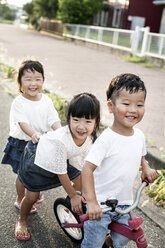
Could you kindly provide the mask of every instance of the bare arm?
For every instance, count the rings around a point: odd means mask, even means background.
[[[62,122],[58,121],[54,123],[53,124],[51,127],[54,131],[55,130],[61,127],[61,123]]]
[[[29,124],[22,122],[19,123],[19,124],[24,133],[25,133],[29,136],[31,137],[32,141],[35,145],[36,142],[37,144],[40,138],[41,134],[41,133],[38,132],[32,128]],[[56,121],[58,122],[53,123],[52,128],[53,130],[57,130],[56,129],[61,127],[61,125],[60,121]]]
[[[37,144],[40,138],[41,134],[41,133],[38,132],[32,128],[31,128],[29,124],[22,122],[19,123],[19,124],[24,133],[25,133],[29,136],[31,137],[32,141],[35,145],[36,142]]]
[[[71,183],[70,178],[69,180],[68,174],[61,174],[63,175],[58,174],[59,179],[66,192],[70,198],[71,200],[71,204],[73,212],[76,212],[78,214],[83,214],[82,207],[82,200],[84,203],[84,198],[76,193],[75,189],[74,188]]]
[[[96,168],[97,167],[93,164],[89,162],[85,162],[84,166],[81,173],[82,181],[82,193],[85,198],[87,202],[87,206],[89,215],[89,219],[91,220],[98,219],[102,217],[102,212],[100,207],[97,201],[95,191],[94,184],[94,180],[93,173]]]
[[[141,164],[142,173],[141,177],[143,181],[144,178],[147,178],[151,184],[158,176],[158,172],[154,169],[150,168],[149,164],[148,163],[145,158],[146,157],[142,157]]]

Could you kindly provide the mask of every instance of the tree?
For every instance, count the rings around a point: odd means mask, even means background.
[[[3,3],[1,3],[3,1],[0,1],[0,13],[0,17],[5,20],[9,20],[11,21],[15,20],[16,15],[16,11],[15,10],[8,7],[6,3],[1,4]]]
[[[40,17],[45,17],[51,19],[55,18],[56,16],[56,15],[58,8],[58,0],[33,0],[34,8],[34,12]]]
[[[61,19],[63,23],[67,23],[84,24],[90,24],[92,19],[94,15],[100,11],[102,8],[103,10],[103,0],[59,0],[59,5],[58,18]]]
[[[58,8],[58,0],[32,0],[32,2],[28,3],[23,6],[23,10],[27,13],[28,17],[28,22],[30,22],[37,30],[39,27],[39,21],[41,17],[44,17],[49,19],[53,19],[57,16],[56,15]]]
[[[28,17],[32,16],[34,11],[34,9],[33,2],[29,2],[31,3],[25,3],[27,4],[23,5],[23,10],[27,13]]]

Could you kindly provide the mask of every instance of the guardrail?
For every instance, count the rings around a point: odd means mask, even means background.
[[[75,39],[102,45],[127,51],[134,55],[142,57],[146,55],[149,56],[162,59],[165,59],[165,34],[158,34],[149,32],[149,27],[141,28],[137,26],[135,30],[129,30],[109,28],[94,26],[81,25],[73,24],[64,24],[64,29],[63,36]]]

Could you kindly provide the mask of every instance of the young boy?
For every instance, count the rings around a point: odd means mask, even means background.
[[[152,182],[157,178],[157,174],[156,170],[151,169],[144,157],[146,155],[145,138],[142,132],[134,126],[142,120],[144,114],[145,108],[146,89],[144,83],[138,76],[131,74],[123,74],[112,79],[106,91],[107,97],[107,105],[110,113],[114,114],[114,120],[112,126],[107,128],[98,138],[87,156],[85,164],[82,171],[82,191],[87,203],[87,207],[89,215],[89,221],[84,222],[84,237],[81,248],[101,248],[105,240],[109,223],[114,220],[125,225],[128,225],[129,214],[120,216],[114,212],[109,212],[102,214],[100,202],[105,202],[107,198],[114,197],[118,200],[118,208],[124,209],[133,203],[133,187],[136,176],[139,170],[140,164],[142,167],[142,178],[147,177],[150,182]],[[114,248],[118,248],[122,247],[128,243],[129,239],[112,231],[111,233]]]

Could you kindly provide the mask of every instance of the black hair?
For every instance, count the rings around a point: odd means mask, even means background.
[[[121,90],[126,89],[124,90],[129,91],[130,94],[135,93],[139,91],[143,91],[145,96],[144,95],[144,99],[146,98],[146,94],[147,94],[146,88],[143,81],[141,80],[139,76],[129,73],[125,73],[127,74],[121,74],[112,79],[106,90],[107,100],[111,99],[113,103],[114,103],[116,99],[119,95]]]
[[[22,62],[18,70],[17,80],[19,87],[19,92],[22,93],[23,93],[21,89],[21,79],[24,74],[24,70],[25,71],[31,70],[32,72],[36,71],[42,74],[43,79],[44,81],[44,71],[43,66],[39,61],[33,60],[26,60],[22,61]]]
[[[99,130],[100,118],[100,103],[98,99],[92,94],[88,93],[81,93],[79,94],[74,96],[70,103],[68,107],[67,114],[67,122],[69,125],[71,116],[74,117],[90,119],[96,119],[96,125],[94,130],[91,135],[92,137],[93,142],[96,140],[97,136],[97,131]]]

